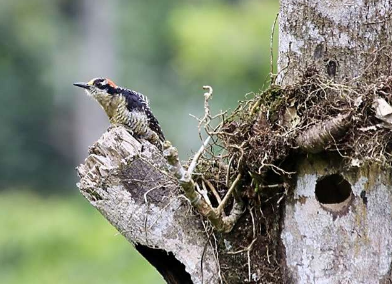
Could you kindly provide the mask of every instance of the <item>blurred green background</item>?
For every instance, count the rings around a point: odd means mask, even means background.
[[[186,159],[200,144],[197,133],[197,121],[188,115],[202,116],[203,110],[203,85],[211,85],[215,91],[211,103],[213,111],[234,108],[247,93],[260,91],[267,82],[270,62],[270,37],[272,24],[278,11],[278,0],[167,0],[163,1],[89,0],[0,0],[0,219],[0,283],[163,283],[162,278],[77,192],[74,167],[84,161],[88,146],[98,139],[108,126],[108,121],[98,104],[71,84],[77,81],[87,81],[94,77],[108,77],[119,85],[142,92],[149,97],[152,110],[158,118],[167,138],[179,148],[182,158]]]

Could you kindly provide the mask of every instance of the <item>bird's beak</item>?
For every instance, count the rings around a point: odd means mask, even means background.
[[[77,82],[79,83],[75,83],[72,85],[83,88],[88,90],[88,88],[89,90],[91,86],[89,84],[82,82]]]

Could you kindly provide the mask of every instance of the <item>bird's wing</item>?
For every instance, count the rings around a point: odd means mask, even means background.
[[[157,133],[161,141],[165,141],[165,137],[160,126],[158,121],[155,117],[151,111],[147,97],[142,94],[135,91],[129,90],[126,91],[127,94],[126,96],[127,102],[128,110],[131,111],[136,109],[145,113],[147,117],[150,129]]]
[[[147,109],[145,111],[147,116],[150,129],[157,133],[161,141],[165,141],[165,137],[160,126],[158,121],[152,113],[148,106]]]

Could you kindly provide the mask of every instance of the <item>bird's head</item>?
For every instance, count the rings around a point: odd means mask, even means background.
[[[108,96],[116,94],[118,90],[118,88],[115,83],[111,80],[106,78],[95,78],[86,83],[82,82],[74,83],[74,86],[84,88],[88,95],[92,96],[96,98],[104,96]]]

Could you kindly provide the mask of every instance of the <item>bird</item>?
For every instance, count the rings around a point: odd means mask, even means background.
[[[140,93],[129,89],[117,86],[113,81],[107,78],[95,78],[86,83],[82,82],[75,83],[72,85],[85,89],[86,93],[94,98],[101,106],[106,113],[112,126],[123,125],[129,130],[134,137],[144,139],[155,145],[160,149],[162,149],[162,145],[165,140],[165,137],[158,121],[153,114],[149,106],[149,101],[147,97]]]

